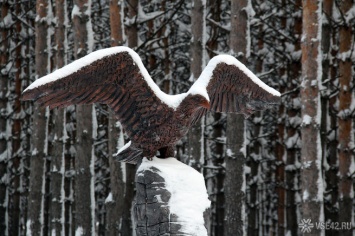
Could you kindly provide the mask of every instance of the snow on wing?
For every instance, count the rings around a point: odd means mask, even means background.
[[[201,90],[201,87],[205,87],[211,103],[210,110],[220,112],[241,113],[246,117],[248,117],[256,111],[264,110],[280,103],[280,93],[272,88],[268,86],[259,79],[256,76],[234,57],[224,55],[213,58],[204,70],[200,77],[191,88],[189,92],[196,93],[193,91]]]
[[[32,100],[36,101],[43,106],[49,106],[50,108],[63,107],[75,104],[83,104],[102,103],[107,104],[113,109],[129,136],[133,137],[136,133],[146,129],[145,125],[147,120],[155,122],[149,122],[150,129],[163,123],[159,114],[162,112],[168,113],[174,110],[163,102],[156,96],[156,92],[151,87],[145,76],[142,75],[142,71],[135,60],[128,51],[122,51],[110,55],[101,57],[69,73],[65,70],[71,70],[72,65],[70,64],[61,69],[63,77],[56,72],[52,73],[57,78],[51,79],[51,74],[41,78],[23,92],[22,100]]]

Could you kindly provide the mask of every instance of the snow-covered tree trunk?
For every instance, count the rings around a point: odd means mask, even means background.
[[[0,111],[1,109],[0,118],[0,184],[0,230],[5,236],[9,235],[8,208],[8,183],[9,179],[7,176],[7,164],[10,152],[8,149],[8,139],[6,134],[8,129],[9,124],[9,120],[7,119],[8,113],[7,115],[8,98],[7,94],[8,90],[8,81],[9,77],[8,72],[6,68],[9,58],[9,42],[8,38],[9,32],[9,23],[11,23],[11,16],[9,10],[9,2],[3,2],[1,6],[0,31],[1,35],[0,50],[0,94]]]
[[[279,107],[278,114],[279,119],[277,123],[277,136],[278,140],[276,146],[275,155],[276,153],[276,169],[275,173],[276,189],[278,201],[277,208],[277,223],[275,231],[280,235],[285,235],[286,203],[285,175],[285,161],[287,160],[284,145],[285,141],[284,138],[286,137],[285,133],[286,127],[285,122],[286,114],[286,109],[284,100]],[[280,78],[278,91],[282,94],[286,91],[287,81],[287,64],[285,64],[279,69],[279,74]],[[282,10],[279,15],[280,19],[280,31],[287,31],[287,10]],[[288,42],[288,38],[284,37],[279,40],[283,49],[286,50]],[[282,1],[283,5],[282,7],[286,7],[285,1]]]
[[[355,168],[354,151],[354,126],[353,122],[355,106],[354,89],[354,76],[353,72],[354,60],[354,45],[353,24],[355,17],[355,8],[353,0],[340,1],[340,10],[343,15],[339,32],[339,96],[339,111],[338,115],[339,133],[339,143],[338,147],[339,163],[339,222],[354,222],[354,211],[352,201],[354,197],[354,190],[353,181]],[[353,235],[354,230],[343,229],[340,235]],[[352,13],[348,12],[352,9]]]
[[[337,143],[336,133],[338,128],[336,113],[334,109],[334,106],[338,96],[330,96],[334,91],[333,82],[337,79],[335,73],[335,58],[332,54],[334,49],[334,44],[333,39],[336,32],[334,28],[333,17],[332,19],[334,0],[325,0],[323,3],[323,11],[322,40],[323,62],[322,69],[323,73],[322,78],[322,82],[326,89],[322,90],[322,122],[321,133],[324,154],[323,152],[324,179],[326,183],[324,197],[324,221],[338,222],[338,216],[337,196],[338,192],[338,176],[337,178],[338,170]],[[326,235],[336,234],[336,230],[331,229],[326,231]]]
[[[205,18],[205,13],[206,9],[205,2],[207,1],[199,0],[194,0],[192,4],[191,17],[191,32],[192,36],[190,49],[191,51],[191,81],[193,82],[197,80],[201,73],[204,66],[205,60]],[[201,167],[204,163],[203,157],[204,151],[204,139],[203,132],[204,118],[191,128],[188,135],[189,137],[188,149],[187,152],[189,156],[189,161],[191,166],[195,168],[196,170],[201,171]]]
[[[96,137],[96,112],[93,105],[78,105],[76,108],[76,118],[77,122],[75,168],[76,173],[75,178],[74,194],[75,208],[75,231],[77,235],[95,235],[95,206],[94,183],[94,159],[95,161],[94,152],[93,141]],[[72,15],[74,30],[74,54],[77,59],[86,55],[92,51],[93,47],[93,36],[91,20],[91,0],[75,0]]]
[[[248,209],[249,213],[248,215],[247,234],[251,236],[258,235],[260,226],[259,223],[260,207],[258,204],[260,201],[258,193],[260,190],[260,184],[258,176],[260,175],[260,164],[262,157],[262,151],[261,149],[263,140],[259,137],[263,135],[262,125],[263,121],[263,116],[262,112],[255,113],[252,121],[249,121],[249,125],[248,129],[250,133],[248,137],[248,155],[247,164],[250,168],[250,172],[247,176],[246,182],[249,189],[249,193],[247,196]],[[257,57],[255,61],[255,73],[263,73],[263,54],[261,53]],[[255,54],[259,54],[265,46],[261,36],[255,43]],[[283,148],[277,142],[276,148],[280,151],[280,155]],[[259,28],[260,30],[259,34],[262,35],[262,32],[264,25],[260,24]],[[283,129],[282,125],[282,123],[280,129]]]
[[[110,173],[110,181],[111,191],[106,203],[106,235],[119,235],[121,232],[123,216],[123,211],[125,187],[123,176],[122,168],[125,168],[124,164],[116,161],[113,156],[117,151],[117,141],[118,137],[123,131],[118,126],[118,122],[113,111],[109,108],[108,129],[108,149]],[[123,8],[123,0],[112,0],[110,3],[110,16],[111,38],[111,46],[120,46],[123,42],[123,24],[122,20]]]
[[[50,169],[51,173],[51,182],[50,189],[51,193],[50,215],[50,229],[51,235],[64,235],[65,231],[64,224],[65,218],[64,214],[65,206],[64,178],[65,170],[65,144],[67,137],[65,126],[65,109],[61,108],[53,110],[53,126],[52,130],[53,134],[53,139],[52,156]],[[67,40],[66,36],[67,30],[66,31],[67,23],[67,4],[66,0],[56,0],[55,5],[55,16],[57,20],[55,28],[55,41],[54,62],[56,68],[62,68],[66,63],[66,56]]]
[[[302,219],[309,220],[312,222],[324,222],[323,201],[323,193],[324,189],[323,185],[322,164],[322,154],[320,134],[320,120],[321,116],[320,91],[322,72],[321,32],[322,26],[322,1],[318,0],[308,0],[303,2],[303,35],[301,44],[302,50],[302,82],[301,87],[302,121],[301,128],[302,138],[301,161],[302,170],[301,168],[302,214]],[[314,227],[309,235],[320,235],[323,233],[321,229]]]
[[[225,207],[225,219],[224,235],[245,235],[245,186],[246,182],[244,169],[246,160],[245,151],[245,124],[244,117],[239,114],[227,114],[227,129],[226,133],[227,143],[227,147],[225,161],[225,180],[224,185]],[[247,0],[231,0],[231,20],[230,43],[230,47],[231,51],[241,62],[246,63],[249,52],[249,48],[250,39],[248,18],[251,10],[251,2]]]
[[[136,184],[137,194],[134,209],[134,214],[136,225],[136,236],[153,235],[182,235],[207,236],[207,231],[204,225],[204,219],[203,215],[206,209],[210,206],[203,176],[197,171],[173,158],[162,159],[154,158],[152,162],[144,158],[137,171],[135,180]]]
[[[298,205],[299,205],[297,198],[299,190],[299,170],[300,142],[300,135],[299,128],[301,120],[300,115],[301,117],[300,95],[298,87],[300,86],[301,68],[301,47],[302,25],[302,0],[296,0],[293,9],[294,16],[293,25],[290,31],[290,35],[294,35],[293,50],[290,64],[288,69],[287,84],[287,93],[289,93],[286,99],[286,107],[287,111],[286,115],[287,119],[286,126],[286,137],[285,141],[286,157],[285,179],[286,183],[286,232],[289,232],[293,235],[297,235],[299,219],[297,217],[299,209]]]
[[[331,220],[331,222],[337,222],[339,219],[339,204],[338,200],[339,196],[339,158],[338,154],[339,136],[338,113],[339,109],[339,99],[338,95],[339,77],[338,73],[339,65],[339,59],[336,57],[339,52],[338,42],[339,38],[339,30],[336,22],[333,22],[335,13],[338,12],[334,9],[336,6],[333,0],[329,1],[324,1],[324,9],[325,13],[332,12],[330,15],[329,23],[334,23],[331,34],[331,48],[329,58],[330,58],[329,73],[329,84],[328,88],[329,98],[329,114],[327,140],[327,151],[328,157],[325,169],[326,193],[324,197],[325,203],[325,220]],[[336,230],[326,231],[326,235],[332,235],[332,233],[337,233]]]
[[[46,164],[47,146],[47,128],[48,110],[35,103],[34,108],[32,132],[32,152],[30,168],[31,168],[30,177],[30,181],[28,203],[28,217],[26,225],[27,231],[27,235],[42,235],[44,226],[44,197]],[[50,2],[46,0],[38,0],[36,4],[36,10],[37,14],[36,21],[36,46],[35,50],[36,54],[36,72],[37,78],[46,75],[49,71],[49,37],[48,24],[50,23],[48,20],[51,9]]]
[[[11,101],[12,105],[12,113],[11,115],[12,125],[11,129],[12,151],[11,169],[13,174],[10,183],[12,191],[11,192],[11,203],[10,216],[12,223],[11,234],[18,235],[20,231],[20,222],[21,195],[21,168],[23,168],[21,157],[21,149],[22,121],[21,116],[22,108],[20,100],[22,89],[21,83],[22,66],[22,57],[21,53],[22,47],[18,46],[13,49],[15,73],[14,74],[14,81],[13,85],[15,98]],[[20,35],[22,30],[22,25],[20,21],[16,21],[15,24],[16,31],[15,32],[16,35]],[[21,15],[22,6],[23,5],[16,1],[15,8],[15,15]],[[21,40],[19,36],[14,37],[13,41],[15,45],[19,45]]]

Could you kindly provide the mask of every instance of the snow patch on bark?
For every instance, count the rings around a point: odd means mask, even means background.
[[[84,235],[83,229],[80,225],[76,230],[75,232],[75,236],[80,236]]]
[[[105,204],[111,202],[115,202],[113,200],[113,196],[111,191],[105,200]]]
[[[26,236],[32,236],[32,227],[31,229],[32,221],[31,220],[27,220],[26,225]]]

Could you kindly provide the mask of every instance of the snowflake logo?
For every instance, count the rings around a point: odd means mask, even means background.
[[[310,233],[312,228],[314,227],[313,222],[312,224],[311,219],[302,219],[300,224],[298,224],[299,228],[300,228],[302,233]]]

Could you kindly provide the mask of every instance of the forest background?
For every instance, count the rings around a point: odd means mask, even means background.
[[[198,77],[210,58],[221,53],[233,55],[244,63],[266,83],[282,93],[282,102],[276,109],[259,112],[245,121],[240,115],[210,113],[176,147],[178,159],[198,170],[204,175],[211,205],[206,226],[210,235],[298,235],[303,234],[298,224],[309,218],[312,222],[345,223],[343,230],[313,228],[311,235],[353,235],[355,226],[354,217],[355,154],[354,132],[355,100],[354,96],[355,54],[355,1],[269,0],[215,0],[162,1],[128,0],[1,0],[0,32],[0,235],[74,235],[79,229],[94,235],[134,235],[134,227],[131,220],[131,205],[134,194],[134,166],[115,162],[111,155],[127,141],[122,129],[108,108],[103,105],[70,107],[51,111],[20,100],[21,93],[32,81],[93,51],[119,45],[126,45],[136,50],[154,80],[164,92],[173,94],[185,92]]]

